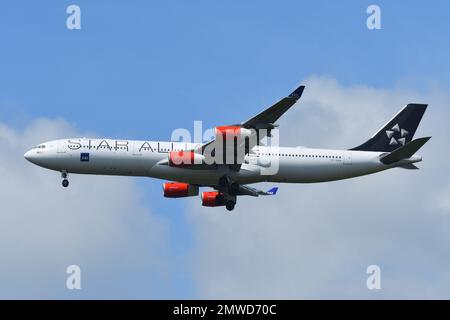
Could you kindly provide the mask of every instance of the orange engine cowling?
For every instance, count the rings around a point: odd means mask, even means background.
[[[221,136],[222,139],[227,140],[234,139],[235,137],[240,138],[248,137],[251,135],[252,131],[249,129],[244,128],[239,126],[217,126],[219,127],[215,127],[215,133],[216,137]]]
[[[168,153],[168,162],[169,166],[178,167],[182,167],[189,166],[197,164],[202,164],[204,159],[204,157],[200,154],[196,153],[193,151],[173,151]]]
[[[214,191],[210,192],[202,192],[201,197],[202,201],[202,205],[205,206],[209,207],[224,206],[225,204],[225,198],[223,194],[217,191]]]
[[[164,197],[173,198],[185,197],[192,196],[197,196],[199,192],[199,190],[198,186],[194,186],[186,183],[174,182],[163,183],[163,189]]]

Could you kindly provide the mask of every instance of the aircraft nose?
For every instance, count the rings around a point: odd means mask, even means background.
[[[33,151],[34,150],[30,150],[28,151],[24,154],[24,158],[29,161],[32,162],[36,155],[35,154]]]

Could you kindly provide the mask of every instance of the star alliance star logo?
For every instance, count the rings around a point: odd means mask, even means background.
[[[396,145],[400,143],[402,146],[405,145],[406,140],[406,136],[410,133],[406,130],[402,128],[397,124],[390,129],[392,130],[386,130],[386,134],[390,140],[389,145]]]

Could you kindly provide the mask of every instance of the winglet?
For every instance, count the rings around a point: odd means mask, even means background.
[[[278,191],[278,187],[274,187],[269,190],[267,192],[268,195],[276,195],[277,191]]]
[[[305,87],[306,86],[302,85],[300,86],[291,93],[288,97],[293,98],[299,99],[301,96],[305,88]]]

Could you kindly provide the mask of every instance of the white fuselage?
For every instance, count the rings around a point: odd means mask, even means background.
[[[220,177],[227,173],[236,182],[243,184],[262,182],[310,183],[344,179],[373,173],[388,169],[402,164],[421,161],[420,157],[416,156],[395,165],[385,165],[378,160],[382,152],[353,151],[345,150],[317,149],[298,147],[268,147],[258,146],[253,148],[252,152],[246,158],[239,171],[231,170],[226,166],[218,166],[207,170],[185,167],[174,167],[167,165],[168,153],[172,151],[189,150],[194,148],[196,144],[190,143],[99,139],[75,138],[50,141],[30,150],[25,154],[25,158],[37,165],[56,171],[80,174],[142,176],[201,185],[215,185]]]

